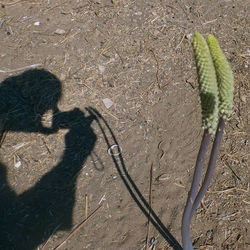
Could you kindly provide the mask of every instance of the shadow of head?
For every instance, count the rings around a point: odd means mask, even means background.
[[[32,69],[34,70],[29,70],[19,75],[6,78],[3,82],[0,83],[0,130],[23,131],[30,132],[51,133],[52,130],[42,125],[41,119],[46,112],[50,110],[54,113],[58,111],[57,104],[60,99],[62,91],[61,83],[57,77],[44,69]]]

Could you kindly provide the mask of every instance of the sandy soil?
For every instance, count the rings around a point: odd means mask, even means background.
[[[216,170],[210,187],[192,222],[192,239],[196,249],[249,249],[249,148],[249,83],[248,79],[249,65],[249,26],[247,21],[250,2],[242,0],[197,0],[144,1],[120,0],[78,0],[2,1],[0,7],[0,129],[5,128],[0,146],[0,187],[1,203],[0,208],[1,224],[0,249],[54,249],[64,241],[57,249],[137,249],[180,249],[177,244],[181,242],[181,219],[191,182],[196,158],[202,136],[200,103],[196,70],[190,38],[196,30],[205,35],[212,33],[217,37],[232,67],[235,78],[234,111],[226,126]],[[108,150],[112,144],[119,144],[123,154],[112,158]],[[100,113],[103,118],[94,119],[94,109]],[[110,107],[104,105],[104,98],[109,98]],[[34,70],[29,68],[38,63]],[[79,223],[81,227],[74,231]]]

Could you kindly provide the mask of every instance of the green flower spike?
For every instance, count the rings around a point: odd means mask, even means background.
[[[201,102],[202,110],[202,125],[203,129],[208,129],[209,133],[214,134],[215,132],[218,120],[218,89],[217,85],[216,74],[213,62],[207,43],[203,37],[200,33],[196,32],[192,39],[192,43],[194,50],[196,61],[199,80],[199,85]]]
[[[233,74],[231,68],[216,39],[213,35],[209,35],[208,38],[208,44],[213,61],[215,68],[216,72],[219,91],[219,110],[222,115],[223,118],[225,119],[227,115],[232,114],[233,100],[234,83]]]
[[[233,76],[232,71],[215,37],[211,35],[208,36],[208,46],[201,34],[195,33],[192,39],[198,72],[199,79],[202,110],[203,127],[206,128],[204,132],[196,162],[193,179],[183,215],[181,232],[182,236],[183,248],[185,250],[193,250],[192,241],[190,235],[190,226],[192,218],[197,208],[201,202],[209,186],[215,168],[224,129],[225,125],[225,117],[231,112],[233,104]],[[201,187],[199,188],[202,178],[202,173],[206,155],[211,137],[217,124],[218,110],[218,101],[219,103],[219,110],[221,114],[218,124],[213,144],[207,169]]]

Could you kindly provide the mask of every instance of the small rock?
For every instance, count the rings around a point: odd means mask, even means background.
[[[105,67],[100,65],[98,66],[100,67],[98,67],[101,74],[103,74],[105,70]]]
[[[106,108],[108,109],[114,105],[114,103],[111,99],[107,98],[106,98],[102,100]]]
[[[246,95],[241,95],[240,99],[241,99],[242,102],[246,103],[247,99]]]
[[[142,12],[135,12],[135,15],[141,16],[142,14]]]
[[[206,233],[206,235],[208,238],[212,238],[213,232],[212,230],[208,230]]]
[[[56,29],[54,33],[60,35],[62,35],[66,33],[66,31],[62,29],[58,29],[60,28]]]
[[[160,34],[160,31],[158,30],[154,30],[153,34],[155,37]]]
[[[62,73],[61,72],[60,79],[62,81],[64,81],[66,78],[67,77],[66,74]]]
[[[22,164],[21,161],[19,161],[15,163],[15,168],[19,168]]]
[[[189,40],[192,38],[193,34],[191,33],[187,34],[186,34],[185,38]]]

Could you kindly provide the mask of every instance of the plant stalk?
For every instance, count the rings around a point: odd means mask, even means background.
[[[210,141],[211,135],[208,131],[208,129],[207,128],[204,132],[199,152],[197,158],[195,168],[194,175],[191,187],[186,204],[182,220],[182,241],[184,250],[193,250],[192,243],[190,236],[190,230],[191,214],[193,206],[194,201],[195,201],[202,175],[203,165],[204,165],[205,157],[208,147]]]
[[[207,170],[205,175],[204,180],[199,192],[196,197],[193,205],[190,217],[190,221],[206,192],[211,181],[212,176],[216,165],[216,160],[218,155],[221,142],[224,128],[225,126],[225,122],[223,118],[220,118],[219,121],[216,133],[215,138],[213,145]]]

